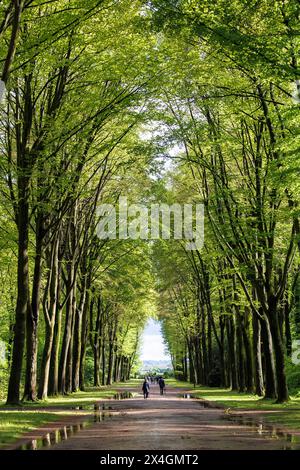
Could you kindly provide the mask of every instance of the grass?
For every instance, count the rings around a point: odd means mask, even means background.
[[[177,380],[172,378],[167,378],[166,380],[165,378],[166,387],[170,386],[178,388],[182,388],[186,390],[187,390],[191,387],[191,383],[190,382],[180,381]]]
[[[27,409],[54,407],[68,407],[79,406],[92,403],[99,399],[106,399],[111,398],[118,392],[114,389],[108,388],[90,388],[83,392],[79,391],[68,395],[61,395],[53,397],[48,397],[47,400],[39,400],[35,402],[22,402],[18,408]],[[7,408],[3,400],[0,406],[0,411]]]
[[[119,388],[131,388],[135,387],[139,388],[143,381],[143,379],[131,379],[125,382],[118,382],[114,383],[114,387]]]
[[[16,411],[9,410],[0,412],[0,446],[13,442],[27,432],[35,429],[41,426],[41,425],[53,422],[58,421],[62,415],[57,412],[38,411],[33,410],[29,411],[22,410]]]
[[[13,442],[27,432],[36,429],[45,424],[57,421],[75,412],[67,409],[72,407],[88,405],[98,400],[111,398],[118,392],[114,389],[108,388],[90,388],[83,392],[77,392],[66,396],[50,397],[46,401],[28,402],[23,402],[21,406],[15,407],[7,407],[3,401],[0,406],[0,447],[6,444]],[[52,410],[47,411],[47,407],[51,408],[55,407],[57,410]]]
[[[271,399],[266,399],[250,394],[233,391],[228,389],[204,387],[197,387],[188,391],[193,394],[193,395],[216,403],[228,408],[239,408],[260,410],[293,409],[300,409],[300,398],[291,397],[289,402],[281,404],[277,404]]]
[[[271,414],[266,417],[266,421],[267,421],[271,424],[277,425],[279,424],[286,427],[287,428],[295,430],[300,431],[300,411],[284,412],[285,411],[275,414]]]
[[[257,411],[262,413],[264,421],[283,426],[296,430],[300,430],[300,398],[291,397],[289,402],[281,404],[274,403],[274,400],[268,399],[264,399],[255,395],[250,395],[246,393],[241,393],[226,389],[213,388],[207,387],[197,387],[188,391],[196,397],[201,398],[222,406],[227,409],[236,411],[241,410]],[[264,414],[263,412],[269,412]]]

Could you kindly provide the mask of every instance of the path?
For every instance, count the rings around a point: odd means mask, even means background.
[[[197,450],[205,449],[210,450],[223,449],[238,450],[245,449],[252,450],[272,450],[289,448],[290,444],[284,439],[266,432],[258,426],[248,426],[230,421],[223,409],[204,408],[199,400],[181,398],[182,389],[168,389],[166,396],[161,397],[157,386],[152,384],[150,397],[147,401],[140,397],[117,401],[113,400],[104,401],[112,408],[101,416],[102,421],[91,424],[66,440],[52,446],[52,450],[130,450]],[[138,390],[128,389],[135,392]]]

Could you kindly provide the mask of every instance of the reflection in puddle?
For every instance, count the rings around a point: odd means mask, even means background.
[[[92,416],[91,415],[87,416],[86,420],[78,424],[72,425],[67,425],[50,433],[48,433],[44,436],[38,439],[34,439],[27,443],[20,446],[15,450],[36,450],[50,447],[68,439],[86,427],[91,425],[94,423],[99,423],[112,416],[108,411],[113,410],[113,407],[106,403],[94,403],[96,404],[81,405],[70,407],[71,410],[81,411],[80,410],[86,411],[90,410],[94,412]],[[128,399],[134,397],[131,392],[126,391],[124,392],[120,392],[114,395],[113,400],[119,400]]]
[[[201,399],[202,398],[197,397],[192,394],[189,393],[185,393],[178,396],[181,398],[186,399],[197,399],[199,404],[204,408],[212,408],[212,405],[210,403],[206,401]]]
[[[80,410],[87,410],[85,411],[93,410],[97,412],[98,411],[105,411],[114,409],[109,405],[105,403],[95,403],[97,404],[84,405],[80,405],[71,407],[70,409],[79,411]]]
[[[102,412],[102,403],[99,407],[98,403],[97,405],[94,405],[94,414],[87,417],[85,421],[74,425],[67,425],[53,431],[47,434],[40,438],[31,440],[31,441],[20,446],[15,450],[38,450],[44,448],[48,448],[54,445],[67,440],[71,437],[85,428],[95,423],[100,423],[107,419],[112,415],[106,412]],[[72,409],[88,409],[84,407],[75,407]],[[108,407],[110,409],[112,408]]]
[[[276,439],[282,441],[282,445],[281,450],[300,450],[300,435],[294,434],[277,428],[276,426],[269,423],[259,422],[252,418],[248,416],[234,415],[227,415],[222,418],[239,425],[250,427],[254,431],[258,433],[259,435],[269,439]]]
[[[35,439],[27,443],[20,446],[15,450],[38,450],[44,448],[50,447],[53,445],[68,439],[76,433],[85,428],[89,424],[88,422],[84,422],[76,425],[71,425],[65,426],[52,432],[47,434],[41,438]]]
[[[276,426],[269,423],[259,422],[253,418],[246,416],[225,414],[227,415],[222,416],[222,419],[226,420],[238,425],[245,426],[245,431],[249,428],[258,434],[258,435],[267,439],[276,439],[279,441],[281,441],[278,447],[279,449],[281,444],[281,450],[300,450],[300,435],[295,434],[284,431],[277,428]],[[212,404],[192,394],[188,393],[183,393],[185,394],[180,395],[179,394],[180,398],[189,399],[197,399],[199,404],[204,408],[217,408]]]
[[[123,392],[119,392],[114,395],[113,399],[116,400],[121,400],[126,399],[133,398],[133,394],[130,392],[127,391]]]

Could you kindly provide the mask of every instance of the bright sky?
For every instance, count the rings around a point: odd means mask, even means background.
[[[141,360],[170,360],[169,353],[165,351],[166,347],[164,344],[160,326],[159,322],[151,318],[147,323],[145,329],[143,333],[141,344],[141,351],[140,356]]]

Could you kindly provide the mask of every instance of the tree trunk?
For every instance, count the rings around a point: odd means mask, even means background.
[[[253,315],[252,321],[253,335],[253,346],[254,366],[255,374],[254,378],[255,388],[255,394],[259,396],[264,396],[263,370],[262,366],[261,343],[261,324],[256,315]]]
[[[102,342],[102,374],[101,381],[102,385],[105,385],[106,371],[106,358],[105,341],[105,337],[103,337]]]
[[[260,320],[262,337],[263,343],[263,347],[265,363],[265,398],[275,398],[277,393],[275,370],[275,362],[273,350],[273,342],[268,319],[264,318],[266,319]]]
[[[237,323],[236,331],[237,345],[237,370],[239,389],[240,393],[245,391],[245,356],[243,340],[242,323],[242,321],[240,313],[236,313]]]
[[[49,378],[50,372],[51,357],[55,330],[57,308],[58,298],[57,300],[58,290],[58,283],[59,269],[58,252],[59,242],[58,236],[54,241],[51,252],[51,256],[49,266],[49,295],[48,292],[48,288],[46,288],[44,298],[45,335],[45,342],[42,359],[40,380],[39,387],[39,399],[46,399],[48,395]],[[49,302],[48,299],[48,294],[49,296]]]
[[[42,221],[39,215],[36,227],[36,251],[32,292],[32,297],[31,306],[28,302],[27,317],[27,330],[26,328],[27,342],[26,369],[26,375],[24,395],[24,400],[35,401],[37,397],[37,393],[36,389],[37,383],[37,364],[38,342],[38,325],[39,317],[40,297],[42,270],[42,248],[43,242]]]
[[[84,391],[85,387],[85,364],[86,352],[88,337],[89,319],[88,315],[90,304],[90,297],[89,288],[87,291],[85,304],[83,313],[82,322],[81,342],[82,344],[80,362],[79,385],[80,390]],[[100,368],[100,363],[99,366]]]
[[[112,383],[113,364],[114,360],[114,346],[112,341],[110,341],[109,344],[109,350],[108,361],[108,365],[107,378],[106,385],[111,385]]]
[[[230,385],[233,390],[238,390],[237,364],[236,357],[236,342],[235,327],[233,318],[229,317],[226,322],[227,338],[228,354],[230,377]]]
[[[70,345],[72,333],[73,314],[73,310],[74,302],[73,304],[74,288],[72,287],[74,280],[74,268],[73,263],[70,267],[69,277],[68,282],[68,289],[70,293],[66,305],[66,314],[64,332],[61,351],[59,367],[59,389],[62,394],[66,393],[68,388],[67,375],[67,371]]]
[[[59,305],[59,297],[60,288],[58,285],[58,302],[56,310],[54,330],[54,337],[52,347],[50,365],[49,378],[48,395],[54,396],[59,394],[59,352],[61,333],[62,311]],[[58,277],[59,284],[60,286],[60,281]]]
[[[292,353],[292,339],[290,321],[290,308],[288,300],[286,300],[284,304],[284,318],[285,330],[285,334],[286,352],[288,357],[291,357]]]
[[[224,315],[220,315],[219,323],[220,329],[220,346],[221,344],[220,351],[220,358],[221,386],[224,387],[228,387],[227,376],[225,368],[226,364],[225,355],[225,322]]]
[[[53,340],[54,325],[50,322],[51,323],[45,322],[45,341],[42,359],[41,366],[41,371],[39,387],[39,391],[38,395],[39,399],[45,400],[48,395],[48,387],[49,375],[51,355]]]
[[[283,341],[280,329],[278,310],[275,300],[271,298],[269,303],[270,309],[268,313],[272,335],[276,362],[276,368],[277,390],[277,403],[282,403],[288,401],[289,397],[285,369],[285,365],[284,348]]]
[[[201,309],[201,341],[202,351],[203,371],[203,384],[207,386],[208,380],[208,370],[209,372],[208,363],[208,355],[207,346],[206,325],[206,319],[204,305]]]
[[[253,375],[253,355],[252,353],[253,349],[251,344],[249,326],[250,328],[250,317],[251,313],[247,307],[245,310],[244,316],[242,319],[241,326],[242,330],[243,340],[245,351],[245,381],[246,389],[248,393],[253,393],[254,378]]]
[[[20,387],[25,340],[25,329],[27,312],[29,300],[29,273],[28,250],[29,222],[29,179],[26,173],[26,163],[20,170],[18,177],[18,256],[17,279],[17,297],[14,336],[11,368],[8,387],[7,404],[18,404],[20,399]]]

